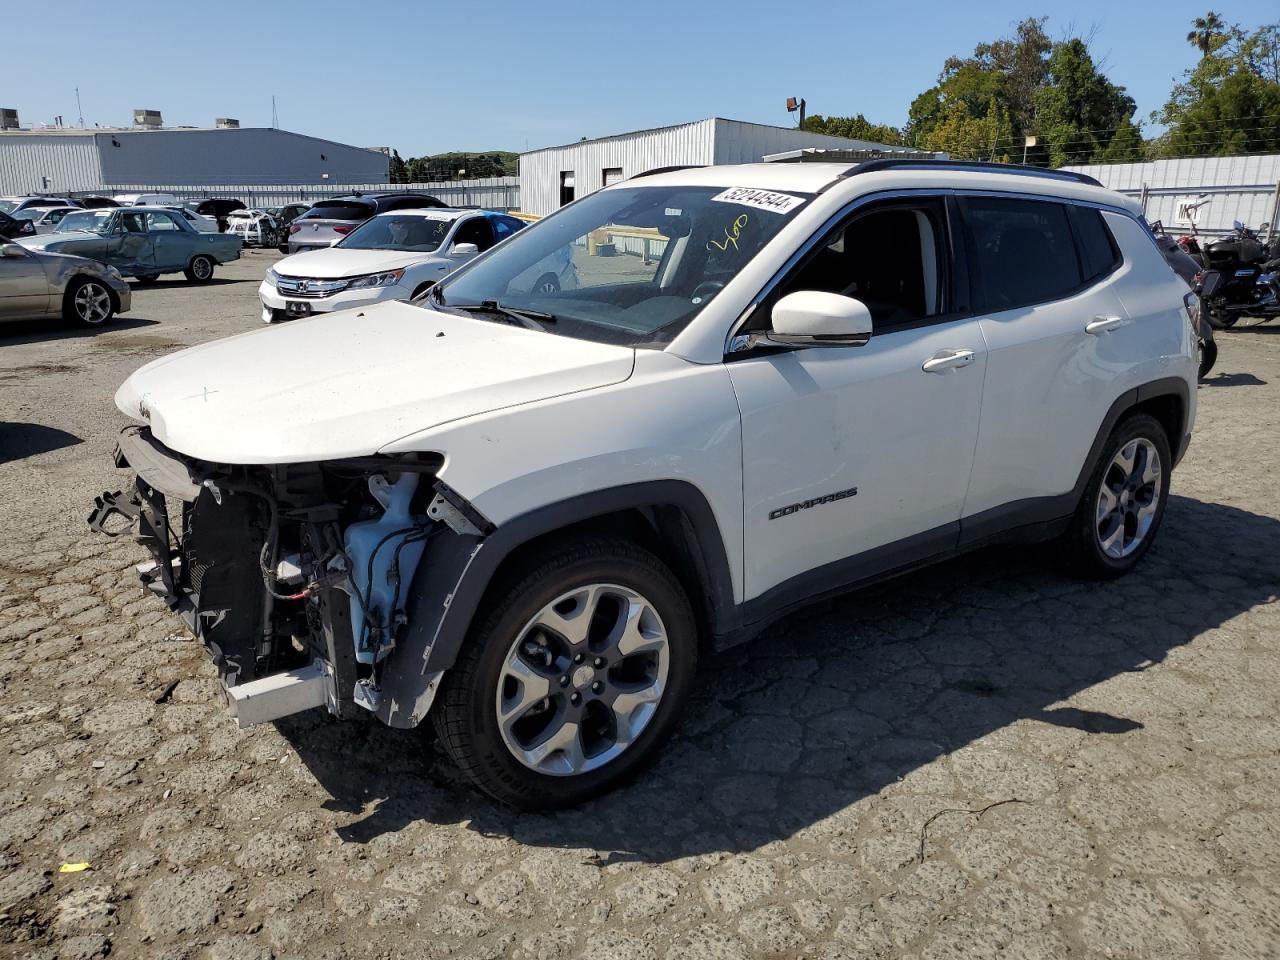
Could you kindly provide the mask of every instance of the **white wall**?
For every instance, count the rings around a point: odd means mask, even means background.
[[[526,153],[519,160],[520,196],[523,211],[540,215],[550,214],[559,208],[560,173],[573,170],[575,178],[575,199],[603,187],[603,169],[622,168],[624,178],[658,167],[680,164],[703,165],[713,163],[715,121],[705,120],[674,127],[643,131]]]
[[[1147,187],[1146,216],[1151,223],[1160,220],[1170,229],[1178,228],[1178,205],[1205,192],[1212,200],[1198,212],[1197,230],[1211,233],[1227,231],[1237,219],[1251,227],[1274,220],[1278,212],[1275,208],[1277,183],[1280,179],[1280,154],[1249,156],[1180,158],[1134,163],[1076,165],[1063,168],[1092,176],[1110,189],[1138,198]]]

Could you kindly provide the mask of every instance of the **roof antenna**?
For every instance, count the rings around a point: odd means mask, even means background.
[[[75,94],[77,102],[78,118],[78,125],[81,129],[85,127],[85,123],[83,115],[78,87],[75,87]]]
[[[272,128],[274,129],[278,127],[276,104],[276,99],[274,93],[272,96]]]

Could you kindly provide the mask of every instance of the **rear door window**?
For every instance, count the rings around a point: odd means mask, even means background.
[[[975,297],[980,308],[989,313],[1061,299],[1081,287],[1084,280],[1065,204],[1049,201],[995,197],[961,197],[960,203],[969,237]]]
[[[481,253],[495,244],[493,231],[487,218],[483,216],[477,216],[467,220],[458,227],[453,240],[453,244],[468,243],[474,243]]]

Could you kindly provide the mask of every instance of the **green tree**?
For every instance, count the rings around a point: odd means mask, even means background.
[[[1073,38],[1055,45],[1049,60],[1047,82],[1036,91],[1034,98],[1037,134],[1052,166],[1101,160],[1114,137],[1124,129],[1124,142],[1117,146],[1115,153],[1123,153],[1137,132],[1130,121],[1137,105],[1121,88],[1099,72],[1083,40]]]
[[[1200,50],[1202,57],[1207,56],[1214,48],[1218,41],[1224,34],[1224,23],[1218,13],[1210,11],[1205,16],[1196,18],[1193,22],[1193,28],[1187,35],[1186,39],[1188,43]]]
[[[1009,146],[1013,140],[1013,128],[1007,111],[993,96],[988,102],[986,111],[979,117],[973,117],[964,102],[957,101],[946,107],[941,117],[925,137],[922,146],[928,150],[948,153],[953,159],[1009,161]]]
[[[871,123],[861,113],[851,117],[824,116],[816,114],[806,118],[803,129],[811,132],[894,145],[904,145],[904,141],[901,130],[889,125]]]
[[[397,150],[393,149],[391,155],[389,162],[389,182],[395,184],[410,182],[407,175],[407,166],[404,160],[402,159]]]
[[[1221,33],[1221,39],[1175,87],[1157,118],[1169,127],[1156,146],[1160,156],[1232,155],[1275,151],[1280,145],[1280,24],[1270,24],[1248,33],[1236,25]]]
[[[961,104],[971,120],[985,120],[993,98],[1005,114],[1012,129],[1020,132],[1032,129],[1035,109],[1034,93],[1045,81],[1048,71],[1048,60],[1053,44],[1043,28],[1047,18],[1026,18],[1016,25],[1013,36],[977,45],[971,57],[951,57],[946,60],[936,85],[917,96],[910,107],[905,137],[913,145],[926,146],[936,126],[945,121],[948,125],[947,140],[952,138],[960,121],[956,106]]]

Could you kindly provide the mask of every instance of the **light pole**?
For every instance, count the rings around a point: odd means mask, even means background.
[[[799,120],[798,127],[803,128],[806,116],[806,101],[802,98],[788,97],[786,103],[788,112],[799,112]]]

